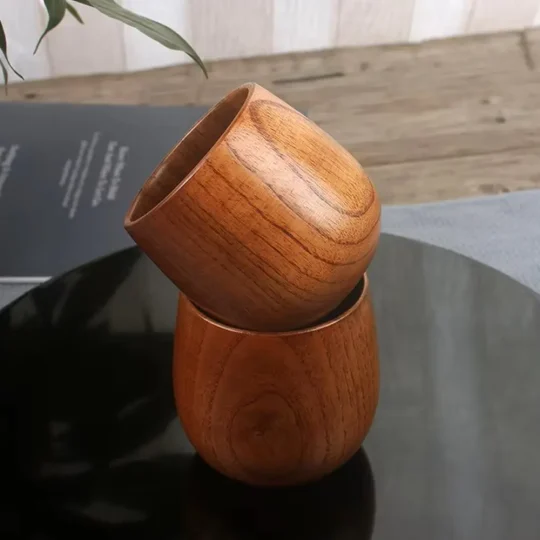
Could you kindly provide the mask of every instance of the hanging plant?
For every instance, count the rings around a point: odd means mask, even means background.
[[[67,12],[83,25],[83,20],[73,4],[74,2],[94,8],[106,16],[117,20],[138,30],[155,41],[170,49],[183,52],[189,56],[199,65],[206,77],[208,76],[204,63],[188,42],[169,27],[121,7],[115,0],[74,0],[70,3],[66,0],[43,0],[48,14],[48,22],[35,47],[34,54],[36,53],[44,37],[61,23]],[[9,70],[23,80],[23,76],[12,66],[8,57],[7,39],[1,20],[0,23],[0,50],[3,54],[3,60],[0,55],[0,67],[6,87],[9,79]]]

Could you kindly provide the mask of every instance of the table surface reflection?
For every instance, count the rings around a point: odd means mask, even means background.
[[[375,421],[362,450],[337,472],[315,484],[285,489],[254,489],[231,481],[210,470],[194,453],[175,414],[171,384],[171,351],[177,292],[164,276],[135,248],[92,263],[36,289],[4,310],[0,316],[0,537],[42,539],[74,538],[231,539],[281,538],[472,539],[539,538],[540,527],[540,300],[534,293],[492,269],[446,250],[383,234],[370,274],[377,319],[381,361],[381,398]]]

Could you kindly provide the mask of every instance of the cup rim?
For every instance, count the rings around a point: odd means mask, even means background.
[[[171,149],[162,159],[141,187],[132,201],[124,219],[124,228],[132,227],[154,214],[180,191],[196,174],[203,165],[207,162],[209,157],[222,142],[229,133],[235,126],[250,102],[257,84],[253,82],[249,82],[241,85],[230,91],[208,110]],[[191,135],[202,123],[228,100],[234,94],[242,91],[247,89],[247,94],[242,104],[229,124],[223,131],[204,155],[199,160],[196,164],[180,182],[155,205],[141,215],[134,219],[132,217],[148,182],[156,177],[166,165],[170,158],[185,142]]]
[[[331,319],[316,324],[312,326],[303,327],[296,330],[276,331],[265,331],[249,330],[235,327],[214,319],[196,306],[184,293],[180,292],[180,297],[188,306],[190,310],[207,323],[219,329],[238,334],[250,336],[286,337],[318,332],[335,325],[344,320],[354,313],[360,306],[364,302],[369,290],[369,279],[366,271],[362,276],[361,280],[362,284],[362,290],[354,304]]]

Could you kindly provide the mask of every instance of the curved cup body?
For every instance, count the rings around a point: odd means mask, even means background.
[[[260,331],[281,331],[303,327],[324,316],[339,304],[358,282],[373,256],[379,236],[380,206],[374,187],[356,160],[333,139],[301,114],[264,89],[253,83],[234,90],[212,109],[165,158],[140,190],[125,218],[125,229],[163,272],[198,306],[226,324]]]
[[[363,292],[355,289],[350,307],[328,322],[302,331],[282,333],[257,333],[242,331],[222,325],[202,313],[182,294],[179,301],[173,370],[173,382],[177,410],[187,435],[203,459],[211,466],[225,475],[246,483],[256,485],[289,485],[307,482],[328,474],[350,458],[359,448],[372,423],[379,395],[379,366],[374,316],[366,278]]]

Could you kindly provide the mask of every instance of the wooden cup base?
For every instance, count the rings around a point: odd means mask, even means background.
[[[372,423],[379,396],[379,369],[375,322],[367,277],[365,276],[331,319],[312,327],[296,331],[271,333],[247,331],[227,326],[203,313],[182,294],[179,300],[174,354],[173,381],[177,411],[190,440],[203,459],[211,466],[225,475],[249,484],[265,486],[304,483],[326,475],[348,460],[360,447]]]

